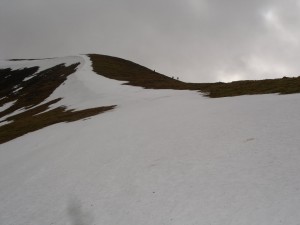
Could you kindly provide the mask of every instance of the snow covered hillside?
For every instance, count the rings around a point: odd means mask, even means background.
[[[20,123],[43,114],[42,120],[54,120],[51,124],[44,124],[41,128],[29,131],[0,145],[0,224],[7,225],[132,225],[136,224],[141,225],[199,225],[299,225],[300,191],[300,122],[299,118],[300,106],[300,94],[284,95],[271,94],[265,95],[242,96],[227,98],[210,98],[202,96],[199,92],[186,90],[158,90],[126,85],[122,82],[93,73],[92,62],[88,56],[80,56],[40,60],[1,62],[0,68],[24,69],[37,67],[21,79],[22,86],[9,85],[19,94],[12,95],[0,109],[1,120],[0,129],[14,123],[23,128]],[[24,88],[23,95],[29,96],[30,84],[26,82],[38,75],[40,84],[47,75],[43,71],[62,64],[60,78],[67,74],[61,83],[47,89],[47,96],[27,102],[18,88]],[[54,121],[55,115],[64,119]],[[73,113],[82,112],[79,116]]]

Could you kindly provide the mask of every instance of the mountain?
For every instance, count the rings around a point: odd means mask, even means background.
[[[185,83],[126,60],[114,57],[93,54],[56,58],[0,61],[0,220],[1,224],[60,224],[88,225],[97,224],[212,224],[216,225],[265,224],[297,224],[300,220],[298,209],[300,205],[299,147],[300,143],[299,94],[289,94],[300,92],[299,77],[257,81],[243,81],[228,83],[196,84]]]

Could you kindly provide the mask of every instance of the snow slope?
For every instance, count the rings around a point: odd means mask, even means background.
[[[213,99],[202,97],[198,92],[166,90],[146,90],[141,88],[121,85],[118,81],[107,79],[92,72],[89,57],[81,56],[82,68],[67,79],[65,85],[59,87],[50,98],[63,97],[63,103],[70,107],[80,109],[102,105],[119,105],[113,110],[86,120],[69,123],[60,123],[26,135],[4,144],[0,145],[0,224],[11,225],[31,224],[82,225],[102,224],[109,225],[197,224],[204,225],[262,225],[271,224],[298,225],[300,220],[300,163],[300,145],[299,94],[289,95],[263,95]]]

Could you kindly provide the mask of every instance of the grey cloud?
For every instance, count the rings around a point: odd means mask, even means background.
[[[77,54],[82,53],[96,53],[112,55],[132,60],[171,76],[179,76],[181,80],[197,82],[218,81],[229,81],[239,79],[256,79],[278,77],[285,75],[299,75],[300,67],[297,61],[299,57],[300,17],[300,2],[295,0],[259,0],[246,1],[236,0],[195,0],[175,1],[167,0],[163,1],[125,0],[88,0],[84,1],[76,0],[38,0],[16,1],[2,0],[0,4],[0,58],[19,58],[46,57]]]

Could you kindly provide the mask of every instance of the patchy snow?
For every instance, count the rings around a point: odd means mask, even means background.
[[[66,57],[62,57],[47,59],[37,60],[33,60],[11,61],[0,61],[0,69],[3,68],[10,68],[14,70],[22,69],[28,67],[33,67],[38,66],[39,70],[33,75],[24,79],[23,81],[26,81],[32,78],[39,72],[58,65],[60,64],[64,64],[65,66],[69,66],[73,64],[79,63],[80,64],[78,68],[80,70],[84,62],[84,58],[81,56],[68,56]],[[26,111],[25,109],[20,109],[10,114],[1,118],[1,120],[5,120],[6,118],[20,113]],[[13,87],[13,93],[18,94],[16,93],[22,89],[22,88],[17,85]],[[47,101],[40,103],[39,105],[43,104]],[[63,104],[59,104],[60,106]],[[0,110],[1,112],[1,108],[0,106]]]
[[[20,87],[18,88],[17,89],[12,92],[16,94],[17,94],[17,93],[24,88]]]
[[[11,113],[4,116],[0,118],[2,121],[3,121],[12,116],[17,115],[19,114],[27,111],[27,108],[26,110],[23,106],[22,108],[16,110]]]
[[[23,81],[27,81],[35,77],[35,75],[30,76],[26,77]]]
[[[0,127],[13,122],[14,121],[0,121]]]
[[[11,101],[13,102],[9,102],[1,106],[0,107],[0,112],[4,111],[12,106],[13,106],[16,101]],[[2,119],[1,117],[0,119]]]
[[[60,123],[23,136],[0,146],[0,224],[29,225],[52,224],[58,225],[73,224],[91,225],[96,224],[113,225],[117,224],[128,225],[168,224],[253,225],[279,224],[298,225],[300,220],[299,210],[300,206],[300,145],[299,94],[289,95],[263,95],[213,99],[202,97],[198,92],[166,90],[146,90],[141,88],[122,85],[120,82],[102,77],[91,72],[89,60],[84,56],[85,63],[82,68],[69,78],[51,97],[64,97],[62,102],[72,108],[82,109],[87,107],[118,104],[117,108],[87,120],[70,123]]]

